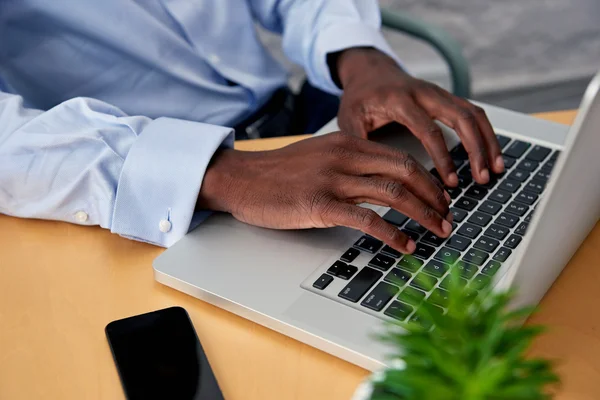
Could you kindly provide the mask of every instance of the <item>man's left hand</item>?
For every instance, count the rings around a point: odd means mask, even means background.
[[[367,139],[368,133],[392,122],[397,122],[405,126],[421,141],[434,162],[436,168],[446,185],[454,187],[458,185],[458,178],[440,128],[433,120],[438,120],[457,132],[468,154],[474,179],[479,183],[487,183],[490,178],[489,168],[495,173],[504,172],[504,165],[499,145],[493,129],[483,110],[464,99],[454,96],[438,86],[413,77],[402,70],[391,58],[375,49],[367,48],[348,49],[339,54],[336,61],[339,81],[344,91],[338,116],[338,122],[342,131]]]

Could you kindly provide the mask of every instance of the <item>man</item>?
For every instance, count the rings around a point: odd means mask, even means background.
[[[359,229],[404,252],[413,252],[415,243],[372,212],[357,205],[362,202],[388,205],[411,217],[439,236],[447,237],[451,229],[447,194],[435,178],[405,153],[367,141],[367,133],[392,121],[404,124],[424,143],[446,185],[455,186],[458,178],[434,118],[457,130],[468,152],[475,181],[485,184],[491,173],[504,171],[495,135],[482,109],[405,73],[380,33],[379,11],[375,0],[102,0],[4,0],[0,5],[0,212],[20,217],[54,219],[104,227],[123,236],[169,247],[212,211],[225,211],[250,224],[279,229],[342,226]],[[343,92],[338,116],[342,133],[312,139],[275,151],[248,153],[232,150],[233,126],[241,126],[238,133],[252,133],[266,105],[281,102],[269,100],[286,85],[286,74],[257,40],[254,23],[283,35],[283,47],[288,57],[303,66],[313,87],[338,96]]]

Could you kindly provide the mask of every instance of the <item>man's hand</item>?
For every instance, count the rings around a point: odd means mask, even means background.
[[[214,157],[205,175],[196,208],[228,212],[241,221],[257,226],[279,229],[295,229],[343,226],[358,229],[383,241],[401,252],[412,253],[417,245],[396,227],[385,222],[376,212],[356,205],[364,202],[392,207],[410,217],[440,237],[447,237],[451,231],[450,197],[442,188],[440,183],[407,153],[363,139],[340,133],[308,139],[278,150],[259,152],[244,152],[232,150],[221,150]]]
[[[422,142],[435,164],[436,168],[446,185],[455,186],[459,183],[455,168],[444,141],[441,130],[434,122],[435,119],[454,129],[460,137],[468,154],[474,179],[479,183],[487,183],[490,178],[489,168],[496,173],[503,172],[504,166],[500,148],[492,128],[483,110],[467,101],[452,95],[436,85],[414,78],[406,73],[388,56],[374,49],[366,48],[357,48],[344,51],[337,56],[336,62],[339,81],[344,91],[338,116],[338,122],[342,131],[367,139],[368,133],[391,122],[397,122],[405,126]]]

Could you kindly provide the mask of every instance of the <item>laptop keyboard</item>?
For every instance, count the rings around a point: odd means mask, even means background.
[[[427,297],[443,311],[447,300],[448,273],[452,265],[457,264],[465,284],[475,291],[490,280],[521,242],[541,194],[544,190],[559,153],[542,146],[497,135],[503,154],[506,170],[502,175],[493,175],[489,183],[482,185],[473,182],[467,153],[461,143],[450,152],[458,171],[459,185],[455,188],[446,188],[452,199],[450,210],[454,216],[453,231],[449,238],[440,238],[406,216],[394,210],[388,211],[383,218],[416,241],[417,246],[413,255],[404,255],[372,237],[364,234],[312,283],[312,291],[344,302],[364,311],[402,321],[415,320],[414,311],[420,301]],[[338,280],[346,282],[341,289],[327,290]]]

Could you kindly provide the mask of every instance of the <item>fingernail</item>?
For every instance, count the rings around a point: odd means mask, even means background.
[[[411,239],[409,239],[407,243],[406,248],[409,254],[414,252],[416,249],[416,243]]]
[[[490,178],[489,172],[487,168],[480,170],[480,175],[482,179],[486,182],[488,182]]]
[[[451,198],[448,192],[446,191],[444,191],[444,195],[447,202],[449,203],[451,202]]]
[[[451,223],[445,220],[442,223],[442,230],[444,233],[444,234],[448,235],[451,233],[452,229],[452,227]]]
[[[505,166],[504,164],[503,157],[501,156],[497,156],[495,161],[496,167],[499,171],[503,171]]]
[[[452,186],[457,186],[459,182],[458,181],[458,177],[456,173],[451,173],[448,177],[448,181],[451,187]]]

